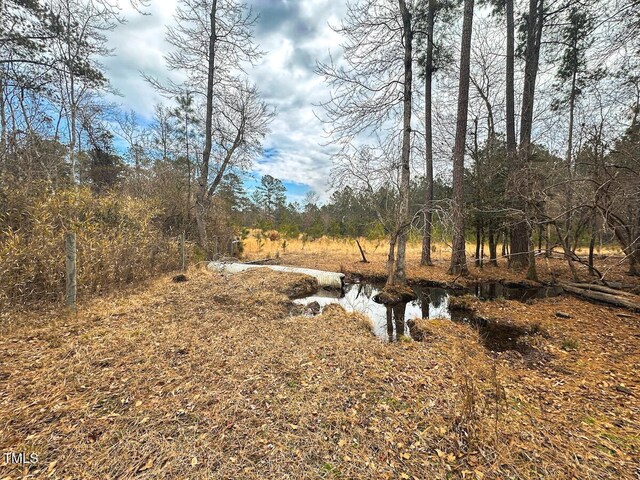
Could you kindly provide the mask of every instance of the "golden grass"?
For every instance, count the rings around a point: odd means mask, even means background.
[[[191,269],[188,282],[176,284],[166,277],[131,292],[93,300],[74,316],[45,311],[6,318],[0,342],[0,451],[37,452],[39,463],[23,468],[0,464],[0,477],[67,478],[313,479],[320,478],[403,478],[634,479],[640,447],[637,368],[640,364],[638,319],[618,318],[614,309],[598,308],[574,298],[554,298],[527,305],[518,302],[482,303],[483,314],[542,323],[549,334],[538,347],[548,355],[542,367],[534,368],[517,355],[505,354],[494,357],[481,346],[477,332],[469,327],[442,320],[428,322],[429,334],[423,342],[382,343],[361,328],[362,318],[331,306],[319,317],[290,316],[290,300],[284,292],[292,291],[302,277],[257,270],[227,276]],[[568,334],[577,337],[580,347],[568,353],[557,347]],[[559,320],[552,315],[556,308],[575,313],[575,319]],[[615,389],[622,384],[631,394]]]
[[[335,255],[341,255],[361,258],[355,239],[349,238],[336,238],[324,236],[313,240],[304,240],[300,238],[286,239],[280,236],[275,239],[277,232],[273,231],[262,232],[258,229],[250,229],[248,237],[244,242],[244,254],[251,258],[270,258],[287,253],[294,254],[322,254],[329,253]],[[357,239],[367,254],[380,255],[386,255],[388,247],[387,239],[372,240],[364,238]],[[450,259],[451,247],[443,242],[432,242],[432,256],[434,261],[445,261]],[[596,248],[596,255],[622,255],[621,249],[613,244]],[[419,257],[421,250],[421,240],[413,240],[408,243],[407,251],[410,257]],[[475,254],[475,244],[467,244],[466,249],[467,257],[471,259]],[[589,253],[587,247],[581,247],[576,250],[577,254],[585,256]],[[488,255],[488,244],[486,244],[484,253]],[[556,252],[561,252],[560,248],[556,246]],[[498,253],[502,247],[499,243]],[[287,243],[283,249],[283,242]]]
[[[251,231],[249,237],[244,240],[244,254],[251,258],[273,258],[277,255],[290,254],[321,254],[328,253],[347,256],[355,254],[359,255],[359,251],[354,239],[348,238],[333,238],[324,236],[313,240],[304,240],[300,238],[271,240],[266,235],[256,238],[255,231]],[[386,255],[388,243],[385,239],[371,240],[360,238],[359,242],[367,252]],[[436,245],[436,256],[443,256],[447,248],[445,245]],[[408,244],[408,251],[417,252],[421,248],[418,243],[413,242]],[[287,244],[283,249],[283,241]]]
[[[386,277],[387,243],[384,239],[374,240],[359,239],[369,263],[362,263],[356,240],[324,237],[311,241],[304,241],[300,239],[287,240],[286,250],[282,248],[282,239],[272,241],[263,237],[260,241],[254,236],[256,232],[252,232],[248,238],[244,240],[244,255],[246,259],[277,258],[281,264],[313,268],[330,271],[338,271],[352,275],[381,279]],[[409,243],[407,249],[407,276],[414,281],[463,284],[491,280],[523,283],[525,273],[507,269],[507,258],[498,258],[498,268],[485,264],[484,268],[475,267],[473,259],[474,249],[472,245],[467,244],[467,260],[470,273],[468,277],[452,276],[447,274],[450,260],[450,246],[436,242],[432,256],[434,266],[430,267],[420,265],[421,253],[421,244],[415,241]],[[617,248],[610,246],[601,250],[601,257],[596,260],[596,267],[604,273],[606,280],[638,285],[639,279],[627,275],[628,265]],[[560,280],[572,281],[567,261],[557,258],[546,258],[540,255],[536,260],[539,280],[543,282],[554,282]],[[574,264],[582,281],[589,281],[593,279],[586,266]]]

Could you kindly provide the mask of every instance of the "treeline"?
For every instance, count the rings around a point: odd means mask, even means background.
[[[107,249],[110,228],[121,233],[129,254],[158,259],[153,269],[174,269],[174,259],[156,254],[184,232],[198,258],[238,253],[233,244],[244,228],[278,229],[287,235],[388,237],[390,283],[405,282],[406,246],[410,236],[422,235],[422,264],[431,265],[432,239],[452,246],[451,273],[465,273],[473,260],[466,259],[466,243],[476,241],[476,262],[497,260],[496,244],[506,244],[510,267],[525,270],[535,280],[536,251],[555,245],[574,271],[578,263],[586,263],[594,275],[603,277],[594,263],[593,246],[599,237],[616,238],[634,275],[640,271],[640,89],[638,0],[590,0],[579,6],[568,0],[498,1],[480,9],[473,2],[360,0],[349,4],[342,24],[333,26],[343,39],[344,55],[316,67],[331,93],[317,111],[337,149],[332,176],[333,194],[320,202],[313,192],[297,204],[288,202],[282,181],[265,175],[253,192],[246,192],[245,174],[263,153],[262,143],[275,113],[263,100],[248,73],[263,54],[254,42],[255,14],[238,0],[180,0],[166,38],[173,49],[165,55],[165,65],[181,79],[144,77],[167,100],[155,107],[153,119],[144,119],[105,101],[112,88],[100,60],[111,53],[107,35],[125,21],[118,2],[103,0],[8,0],[0,4],[0,283],[8,284],[17,279],[21,291],[39,295],[60,282],[60,274],[39,273],[41,251],[54,251],[67,230],[86,228],[85,243]],[[575,250],[587,241],[592,249],[588,259],[579,258]],[[95,248],[85,261],[110,257]],[[117,270],[114,282],[128,282],[130,274]],[[139,231],[158,241],[140,242]],[[142,11],[148,2],[128,2]],[[100,290],[106,283],[97,278],[93,283]],[[96,262],[86,267],[97,273]]]
[[[395,189],[388,187],[381,187],[370,195],[347,186],[335,190],[329,199],[321,202],[317,194],[312,191],[308,192],[302,201],[287,202],[286,188],[280,180],[269,175],[263,176],[260,183],[252,193],[248,194],[239,176],[231,173],[225,181],[220,191],[221,198],[231,216],[232,223],[243,228],[257,228],[264,231],[275,230],[288,237],[297,237],[303,234],[307,239],[312,240],[325,236],[334,237],[363,237],[371,239],[381,239],[388,236],[381,218],[392,216],[397,197]],[[412,186],[413,197],[412,210],[417,216],[422,208],[421,195],[424,195],[425,184],[424,179],[417,179]],[[444,200],[450,196],[450,187],[438,180],[436,184],[436,198]]]
[[[593,243],[600,234],[616,238],[633,275],[640,275],[640,162],[638,151],[640,100],[640,25],[638,0],[590,0],[579,4],[570,0],[491,1],[482,3],[432,0],[364,0],[348,4],[346,17],[333,28],[342,38],[343,56],[317,65],[332,94],[322,106],[326,129],[338,149],[335,160],[334,182],[370,194],[385,185],[396,189],[395,215],[379,218],[389,235],[388,283],[406,283],[406,244],[412,232],[419,228],[423,233],[422,264],[430,266],[434,226],[444,225],[452,251],[449,273],[468,274],[467,242],[474,229],[478,248],[488,239],[490,263],[496,262],[496,235],[500,235],[507,246],[509,266],[536,280],[536,254],[541,242],[555,244],[576,277],[576,264],[587,263],[591,273],[603,279],[593,262]],[[436,200],[432,183],[439,164],[452,188],[447,206]],[[421,216],[412,209],[412,179],[424,173],[426,185]],[[578,257],[575,249],[587,237],[591,248],[589,260]]]

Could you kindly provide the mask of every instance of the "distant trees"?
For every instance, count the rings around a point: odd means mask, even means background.
[[[21,144],[29,143],[38,136],[50,136],[56,141],[66,144],[67,166],[69,170],[67,181],[74,183],[78,180],[77,158],[89,143],[88,138],[97,112],[105,109],[100,96],[109,83],[98,58],[111,54],[104,35],[122,22],[119,1],[94,0],[53,0],[46,2],[35,0],[24,1],[8,0],[0,3],[0,123],[0,176],[6,166],[9,157],[14,157]],[[147,2],[132,2],[135,8],[143,7]]]
[[[615,142],[613,149],[603,156],[598,136],[592,146],[591,154],[595,164],[596,176],[596,204],[608,226],[613,232],[628,260],[630,275],[639,276],[640,272],[640,127],[638,121],[639,105],[637,102],[630,127],[625,134]]]
[[[255,198],[257,199],[262,210],[267,216],[273,219],[278,212],[280,210],[284,208],[286,204],[286,197],[285,195],[286,189],[281,180],[280,180],[269,175],[264,175],[261,180],[261,184],[256,189],[257,194]]]
[[[171,110],[170,114],[175,120],[175,130],[177,135],[183,146],[184,157],[187,173],[187,203],[189,210],[191,205],[193,176],[192,161],[192,150],[198,147],[198,143],[195,142],[196,130],[202,125],[197,114],[195,102],[192,94],[188,91],[183,95],[176,96],[176,107]]]

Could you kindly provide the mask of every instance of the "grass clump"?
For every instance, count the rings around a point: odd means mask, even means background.
[[[476,300],[475,296],[469,295],[464,295],[460,296],[453,296],[449,298],[449,309],[459,311],[474,311],[474,304]]]
[[[578,349],[579,348],[579,344],[578,340],[572,337],[567,337],[562,340],[561,348],[566,351],[574,351]]]

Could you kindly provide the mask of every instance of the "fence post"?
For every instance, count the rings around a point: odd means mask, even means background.
[[[186,269],[185,248],[185,232],[183,231],[180,237],[180,249],[181,261],[182,271],[184,272]]]
[[[77,284],[76,273],[76,235],[72,231],[65,234],[65,245],[66,257],[65,261],[66,271],[66,306],[71,309],[76,309]]]

